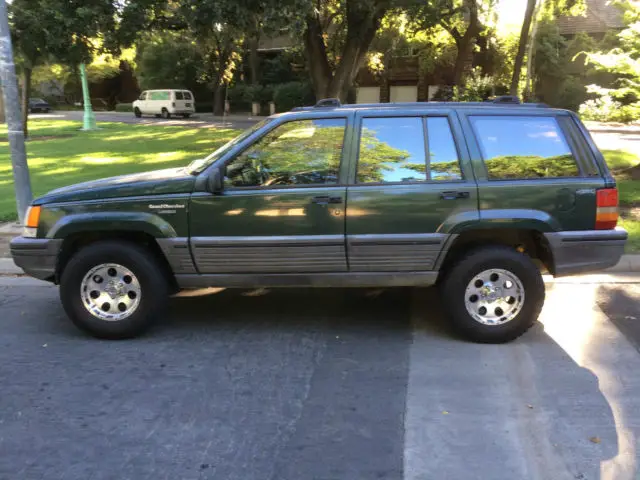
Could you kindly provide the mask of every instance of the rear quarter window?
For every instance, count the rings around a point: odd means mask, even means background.
[[[469,117],[480,147],[489,180],[579,177],[581,174],[573,154],[555,117],[549,116],[484,116],[478,115]]]

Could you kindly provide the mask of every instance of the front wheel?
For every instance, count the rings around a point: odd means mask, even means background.
[[[142,117],[142,113],[139,108],[136,107],[134,110],[134,114],[136,118],[140,118]]]
[[[465,338],[480,343],[502,343],[510,341],[525,333],[533,324],[539,315],[545,299],[545,286],[538,268],[529,257],[510,248],[501,246],[491,246],[473,250],[451,266],[445,273],[444,279],[440,286],[446,313],[454,329]]]
[[[65,311],[76,326],[96,337],[108,339],[120,339],[134,337],[146,331],[164,311],[168,297],[168,281],[153,255],[139,246],[128,242],[118,241],[105,241],[92,244],[84,248],[74,255],[64,269],[60,282],[60,296]]]

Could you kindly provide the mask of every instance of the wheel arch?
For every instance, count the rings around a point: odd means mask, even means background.
[[[543,231],[533,228],[521,228],[515,223],[507,227],[497,228],[474,228],[466,229],[456,234],[452,234],[449,238],[436,262],[435,269],[442,273],[447,271],[455,262],[471,250],[487,246],[500,245],[509,247],[526,254],[538,263],[540,267],[554,274],[555,268],[552,250]]]
[[[56,264],[55,277],[55,284],[59,283],[59,281],[65,268],[75,253],[88,246],[103,241],[119,241],[127,243],[131,243],[143,247],[149,251],[157,262],[167,280],[172,291],[178,291],[176,279],[166,256],[159,245],[155,237],[147,232],[139,230],[114,230],[112,231],[78,231],[71,234],[64,238],[58,257]]]

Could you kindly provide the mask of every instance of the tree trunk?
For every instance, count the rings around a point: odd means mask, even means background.
[[[218,85],[214,87],[213,96],[213,112],[215,116],[223,116],[224,112],[224,97],[225,89],[223,85]]]
[[[2,92],[2,88],[0,84],[0,124],[2,124],[6,122],[5,112],[4,99],[4,93]]]
[[[304,42],[311,81],[317,100],[329,97],[328,96],[329,85],[332,78],[332,73],[328,61],[321,23],[317,15],[312,15],[307,18],[307,25],[304,34]]]
[[[468,11],[469,19],[468,27],[463,35],[457,32],[452,33],[456,42],[457,48],[457,53],[455,65],[453,82],[459,89],[463,89],[465,77],[467,73],[473,65],[473,55],[474,43],[481,30],[476,0],[466,0],[465,3]]]
[[[510,90],[511,95],[517,96],[520,77],[528,41],[529,37],[529,33],[536,5],[536,0],[528,0],[524,21],[522,26],[517,54],[515,60],[513,73]]]
[[[29,100],[31,89],[31,85],[32,69],[24,67],[23,72],[23,77],[22,104],[22,114],[24,137],[27,138],[28,136],[28,124],[29,104]]]
[[[260,80],[259,63],[258,49],[259,43],[259,35],[257,34],[249,39],[249,63],[251,79],[251,85],[258,85]]]

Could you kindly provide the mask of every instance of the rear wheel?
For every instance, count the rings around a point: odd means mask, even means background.
[[[491,246],[473,250],[450,267],[445,273],[444,281],[440,285],[445,311],[456,331],[465,338],[479,343],[502,343],[510,341],[520,336],[530,328],[536,320],[543,306],[545,295],[545,287],[539,270],[529,257],[510,248],[501,246]]]
[[[60,296],[64,309],[74,324],[79,328],[98,338],[117,339],[134,337],[146,331],[164,311],[168,297],[168,282],[156,260],[149,252],[132,243],[119,241],[104,241],[87,246],[73,256],[63,271],[60,283]]]
[[[161,113],[162,118],[167,119],[169,119],[171,116],[169,112],[166,108],[162,108]]]
[[[134,108],[134,114],[136,118],[140,118],[142,117],[142,113],[138,107]]]

